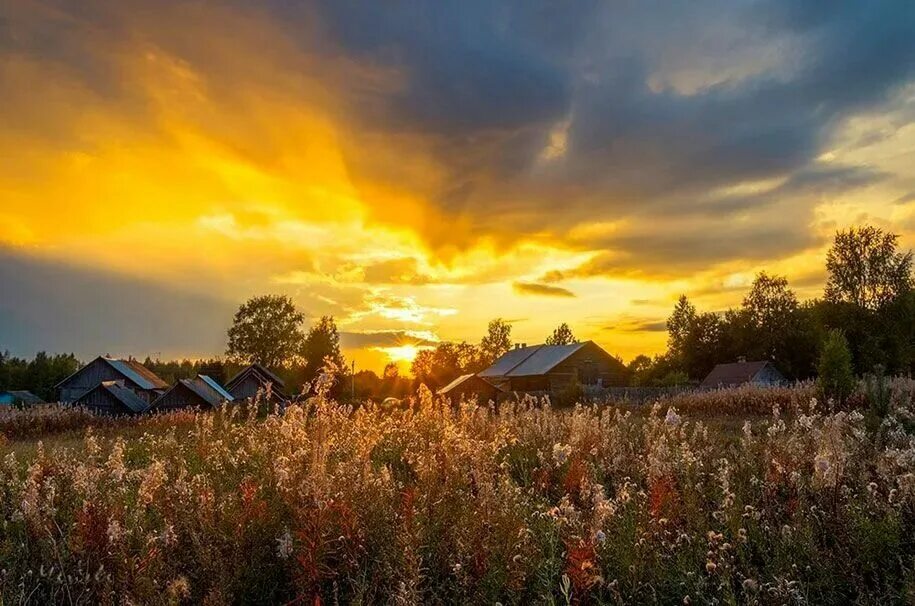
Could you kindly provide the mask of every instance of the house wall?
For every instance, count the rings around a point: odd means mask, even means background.
[[[478,403],[484,404],[491,400],[496,400],[498,392],[496,388],[481,380],[480,381],[468,380],[447,393],[447,397],[451,399],[452,403],[460,402],[462,399],[468,400],[476,398]]]
[[[767,364],[753,379],[751,383],[755,385],[777,385],[785,381],[784,376],[770,364]]]
[[[173,410],[191,407],[207,405],[197,394],[190,390],[183,383],[177,383],[174,388],[168,391],[155,401],[154,405],[155,411],[166,410]]]
[[[78,403],[96,413],[113,415],[130,414],[134,414],[131,410],[123,405],[118,399],[113,396],[105,389],[97,389],[81,398]]]
[[[256,374],[252,372],[226,390],[237,400],[241,400],[253,398],[257,395],[258,391],[264,390],[264,384],[259,381]],[[283,401],[284,398],[281,390],[277,385],[273,384],[271,390],[273,395],[271,401]]]
[[[559,364],[547,374],[549,381],[548,389],[554,392],[560,391],[568,387],[570,382],[576,381],[583,385],[600,386],[605,387],[625,385],[625,368],[620,362],[596,345],[592,343],[587,345]]]

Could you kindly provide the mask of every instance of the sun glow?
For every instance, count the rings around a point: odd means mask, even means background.
[[[378,349],[384,352],[389,357],[391,361],[396,363],[403,362],[412,362],[418,354],[420,350],[429,348],[427,347],[412,345],[397,345],[399,346],[385,347],[379,347]]]

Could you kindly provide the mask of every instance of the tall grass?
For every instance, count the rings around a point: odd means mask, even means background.
[[[910,398],[897,398],[880,424],[870,431],[859,412],[832,411],[804,396],[789,420],[778,413],[748,421],[736,442],[665,403],[644,419],[612,407],[580,407],[558,412],[529,401],[492,410],[467,404],[452,408],[426,393],[412,409],[381,411],[371,405],[356,410],[319,398],[264,419],[230,410],[128,422],[152,424],[130,442],[90,427],[76,449],[41,444],[31,456],[7,454],[0,465],[0,592],[3,602],[156,603],[598,603],[904,603],[915,598],[915,415]],[[710,405],[734,408],[710,393]]]

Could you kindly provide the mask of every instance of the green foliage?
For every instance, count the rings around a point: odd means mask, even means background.
[[[321,371],[327,362],[338,368],[342,369],[345,365],[345,361],[340,350],[339,335],[335,320],[330,316],[323,316],[316,324],[309,328],[303,344],[303,354],[307,380],[312,381]]]
[[[55,386],[60,382],[75,372],[81,365],[73,354],[62,354],[50,355],[45,352],[38,352],[32,360],[27,360],[11,356],[8,352],[0,352],[0,390],[27,390],[47,401],[51,401],[56,397]]]
[[[889,381],[885,374],[885,369],[879,364],[875,369],[873,373],[868,373],[864,378],[865,393],[867,397],[869,409],[869,414],[876,425],[886,417],[890,410],[891,402],[891,394]]]
[[[863,226],[838,232],[827,256],[828,278],[824,298],[833,303],[850,303],[864,309],[877,310],[912,290],[912,251],[904,252],[897,250],[898,236],[884,231],[874,226]]]
[[[836,329],[829,333],[822,347],[818,367],[820,389],[824,396],[840,403],[844,402],[854,389],[856,382],[847,340],[842,332]]]
[[[268,368],[277,368],[294,362],[301,353],[304,339],[302,332],[303,314],[297,310],[290,297],[278,295],[267,295],[253,297],[240,306],[234,317],[233,324],[228,331],[228,343],[226,354],[231,360],[244,364],[259,363]]]
[[[567,323],[562,323],[556,328],[550,336],[546,339],[545,344],[548,345],[568,345],[576,342],[576,339]]]
[[[512,345],[511,336],[511,324],[501,318],[497,318],[489,322],[487,333],[481,340],[480,346],[482,365],[487,366],[491,364],[510,349]]]

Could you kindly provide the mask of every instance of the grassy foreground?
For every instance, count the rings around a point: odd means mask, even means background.
[[[259,418],[238,412],[180,413],[126,421],[97,420],[80,411],[51,408],[0,416],[0,428],[7,436],[0,465],[0,588],[3,603],[507,603],[912,603],[915,596],[915,413],[910,390],[895,394],[888,416],[878,420],[858,412],[827,412],[804,392],[741,390],[700,396],[655,407],[650,414],[611,407],[581,407],[559,411],[529,403],[494,411],[466,404],[454,409],[426,394],[411,410],[382,411],[370,406],[355,411],[318,397],[281,415]],[[740,429],[701,416],[733,412],[735,399],[757,414]]]

